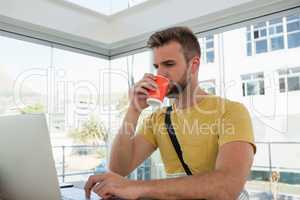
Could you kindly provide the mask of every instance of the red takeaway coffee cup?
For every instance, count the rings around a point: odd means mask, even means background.
[[[166,77],[160,75],[156,75],[155,77],[155,81],[158,87],[158,89],[156,90],[148,90],[149,96],[147,99],[147,104],[154,107],[160,107],[167,92],[168,91],[169,81]]]

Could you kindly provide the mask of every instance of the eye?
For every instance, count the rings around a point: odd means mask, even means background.
[[[166,63],[165,65],[169,67],[169,66],[173,66],[175,64],[173,63]]]

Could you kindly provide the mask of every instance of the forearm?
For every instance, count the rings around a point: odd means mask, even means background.
[[[236,179],[218,171],[212,171],[214,172],[207,173],[200,175],[196,175],[187,177],[183,177],[170,179],[157,180],[149,181],[143,181],[138,184],[141,189],[141,198],[167,199],[196,199],[219,200],[231,200],[236,199],[239,193],[242,188],[237,188],[235,185]]]
[[[132,160],[133,144],[132,138],[133,138],[140,112],[131,107],[130,106],[125,116],[121,127],[113,142],[111,151],[110,160],[109,166],[110,170],[114,172],[124,176],[128,173],[130,166],[130,164]]]

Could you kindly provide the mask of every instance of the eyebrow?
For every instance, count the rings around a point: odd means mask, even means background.
[[[162,61],[160,64],[167,64],[172,63],[176,63],[176,61],[174,60],[169,59],[169,60]],[[157,64],[154,63],[153,66],[156,67],[157,67]]]

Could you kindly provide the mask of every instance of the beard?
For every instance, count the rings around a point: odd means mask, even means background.
[[[166,96],[170,98],[175,98],[179,96],[185,89],[188,83],[187,72],[188,71],[186,71],[179,82],[176,82],[171,80],[170,82],[170,86]]]

